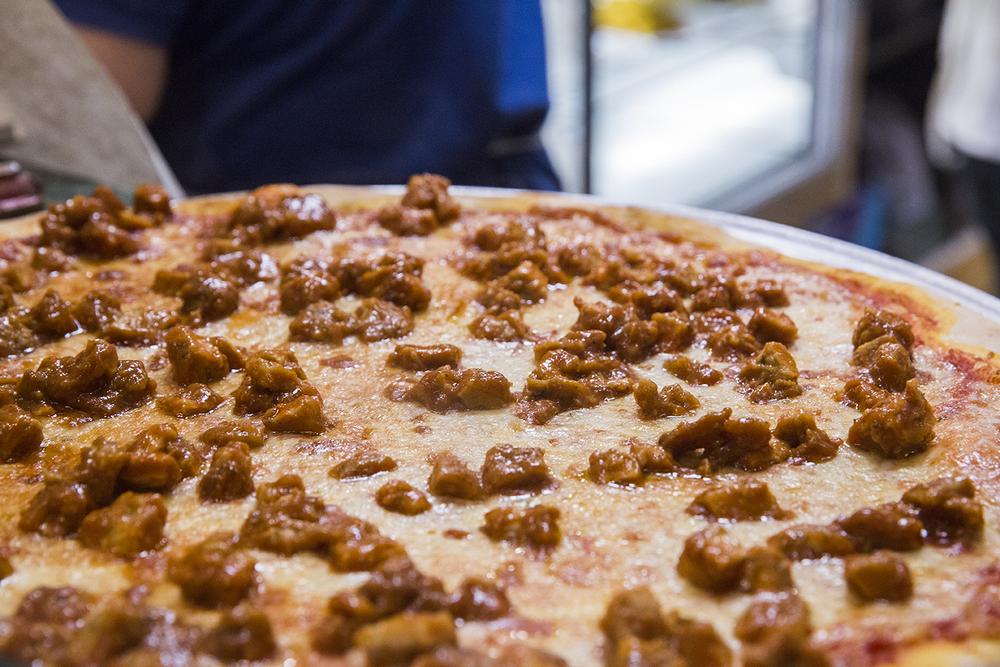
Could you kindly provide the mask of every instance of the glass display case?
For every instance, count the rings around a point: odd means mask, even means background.
[[[770,0],[731,2],[710,1],[598,0],[595,8],[572,0],[548,0],[545,4],[549,44],[553,112],[544,135],[567,188],[636,203],[679,203],[732,211],[757,213],[788,222],[800,222],[849,194],[853,187],[853,139],[858,107],[858,11],[856,5],[835,0]]]

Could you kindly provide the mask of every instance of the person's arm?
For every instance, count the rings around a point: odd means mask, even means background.
[[[103,65],[113,79],[122,89],[134,109],[143,120],[149,120],[155,115],[162,95],[167,73],[167,52],[165,48],[153,44],[82,25],[76,23],[74,27],[96,59]]]

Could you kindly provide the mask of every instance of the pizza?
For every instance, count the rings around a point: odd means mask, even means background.
[[[4,225],[0,245],[0,656],[13,662],[61,665],[208,665],[241,661],[288,665],[545,666],[996,665],[1000,659],[1000,376],[991,346],[1000,340],[999,323],[963,304],[947,303],[915,288],[785,257],[693,220],[564,196],[524,193],[463,198],[444,177],[423,174],[400,190],[269,185],[247,193],[172,201],[159,186],[139,187],[129,207],[106,187]]]

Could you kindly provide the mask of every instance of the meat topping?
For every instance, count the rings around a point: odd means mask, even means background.
[[[945,477],[911,487],[902,495],[902,502],[915,508],[918,516],[925,527],[927,540],[932,543],[946,545],[956,543],[972,544],[981,538],[984,524],[982,504],[975,498],[975,488],[968,478],[949,478]]]
[[[462,357],[462,352],[460,348],[449,344],[421,345],[399,344],[387,358],[386,365],[412,371],[426,371],[440,368],[446,365],[457,369]]]
[[[454,617],[468,621],[494,620],[509,614],[511,605],[504,591],[496,583],[477,577],[470,577],[462,581],[457,588],[449,597],[449,609]]]
[[[295,315],[311,304],[322,301],[334,302],[342,293],[341,284],[334,271],[341,265],[310,258],[298,258],[283,268],[279,291],[281,311],[288,315]]]
[[[132,441],[122,447],[101,439],[95,441],[92,452],[111,460],[122,455],[122,463],[116,482],[118,487],[138,491],[169,491],[182,479],[196,473],[202,462],[202,451],[181,437],[175,427],[169,424],[158,424],[140,431]]]
[[[792,450],[791,459],[794,463],[805,462],[816,463],[826,461],[835,457],[842,441],[830,436],[816,425],[814,416],[809,413],[799,412],[779,417],[774,429],[774,436]]]
[[[730,467],[751,471],[764,469],[784,459],[783,452],[772,446],[770,429],[767,422],[752,418],[733,419],[731,409],[726,408],[720,412],[710,413],[692,422],[683,422],[671,431],[665,433],[659,437],[659,446],[671,453],[681,466],[710,472],[716,469]]]
[[[900,551],[909,551],[919,549],[923,544],[923,524],[910,507],[901,503],[886,503],[873,508],[864,508],[836,522],[855,542],[861,551],[870,551],[874,549],[888,549]]]
[[[914,336],[910,324],[900,316],[885,310],[872,310],[868,309],[856,325],[852,338],[852,342],[855,349],[871,341],[886,335],[890,335],[896,338],[905,349],[910,350],[914,343]]]
[[[20,396],[31,401],[39,401],[59,410],[76,410],[95,417],[109,417],[142,405],[149,401],[155,391],[156,383],[149,378],[141,361],[120,361],[115,346],[101,340],[93,340],[75,357],[45,357],[36,369],[27,371],[21,377],[17,386]]]
[[[568,278],[554,261],[550,258],[544,233],[537,224],[529,220],[514,220],[497,227],[480,227],[475,233],[473,242],[482,252],[468,260],[461,268],[463,274],[473,279],[484,282],[503,277],[526,261],[530,262],[539,268],[546,276],[550,283],[566,283]]]
[[[382,227],[399,236],[428,236],[438,229],[437,217],[431,209],[411,208],[400,205],[390,205],[379,210],[376,218]]]
[[[857,555],[846,557],[844,574],[848,589],[856,599],[862,602],[880,601],[901,602],[908,600],[913,595],[913,584],[910,571],[904,559],[897,554],[887,551],[877,551],[871,554]]]
[[[761,344],[753,335],[737,314],[729,310],[721,309],[713,309],[697,314],[693,321],[694,331],[700,335],[704,336],[713,358],[732,361],[756,354],[761,348]]]
[[[82,483],[63,480],[49,479],[35,494],[21,513],[18,524],[20,531],[35,532],[48,536],[66,536],[74,533],[92,507],[92,501],[86,485]]]
[[[50,288],[28,312],[28,325],[33,331],[41,336],[51,338],[59,338],[78,331],[79,326],[73,314],[73,307],[56,292]]]
[[[208,322],[224,318],[236,311],[239,306],[240,290],[237,280],[208,264],[193,266],[183,265],[171,270],[161,270],[155,275],[152,290],[159,294],[181,298],[181,312],[193,314],[196,320]]]
[[[448,188],[452,185],[448,178],[434,174],[420,174],[411,176],[400,204],[384,207],[378,213],[378,222],[392,233],[402,236],[426,236],[434,232],[441,226],[449,223],[459,216],[462,207],[449,195]]]
[[[294,475],[285,475],[274,482],[258,486],[256,493],[257,505],[244,522],[240,532],[241,544],[286,555],[320,549],[327,544],[328,538],[325,526],[320,523],[326,513],[326,507],[320,499],[306,494],[301,479]]]
[[[235,207],[227,223],[223,237],[236,239],[244,244],[255,245],[300,238],[317,231],[335,229],[336,217],[319,195],[308,193],[293,185],[266,185],[251,192]]]
[[[469,330],[475,338],[504,342],[520,341],[532,338],[532,333],[519,310],[508,310],[498,313],[486,312],[472,320],[469,325]]]
[[[748,521],[770,518],[779,520],[788,518],[790,513],[780,507],[777,500],[771,492],[766,483],[755,480],[742,480],[732,484],[715,486],[699,494],[686,509],[688,513],[697,516],[702,516],[711,520]]]
[[[163,529],[167,516],[167,511],[162,499],[158,494],[138,494],[131,492],[121,494],[109,507],[95,510],[86,516],[79,528],[79,541],[85,546],[126,558],[131,558],[144,551],[156,548],[163,539]]]
[[[747,592],[774,591],[786,591],[794,588],[791,573],[791,561],[780,551],[769,546],[756,546],[747,550],[741,564],[741,573],[739,585],[740,590]]]
[[[162,186],[153,184],[140,184],[133,192],[133,210],[135,214],[145,214],[153,217],[160,216],[160,220],[168,218],[172,215],[172,208],[169,195]]]
[[[51,205],[40,220],[41,234],[39,241],[41,246],[60,250],[66,253],[84,255],[105,260],[130,255],[139,249],[141,244],[136,232],[157,225],[170,215],[168,201],[166,207],[158,204],[155,211],[149,209],[147,198],[137,190],[132,211],[128,209],[109,191],[96,189],[92,197],[76,196],[64,202]]]
[[[414,324],[411,309],[407,306],[398,306],[388,301],[378,298],[369,298],[363,300],[354,313],[353,317],[354,327],[354,332],[362,342],[374,342],[382,340],[402,337],[412,332]]]
[[[664,665],[718,667],[726,667],[732,664],[731,651],[711,625],[686,618],[675,612],[664,614],[658,602],[646,586],[618,592],[610,600],[599,626],[605,637],[605,664],[609,667],[624,667],[628,665]]]
[[[554,548],[561,540],[561,533],[558,523],[560,512],[557,508],[546,505],[536,505],[526,509],[506,508],[495,508],[484,515],[484,524],[480,530],[493,541],[508,541],[512,543],[538,548]]]
[[[210,270],[224,277],[241,288],[260,282],[271,281],[279,275],[278,267],[273,257],[257,249],[245,249],[234,239],[214,239],[207,242],[202,251],[202,260],[207,261]]]
[[[177,389],[174,393],[158,398],[156,402],[158,408],[163,412],[168,415],[180,418],[185,418],[210,412],[220,405],[225,400],[206,385],[198,383],[194,383]]]
[[[804,524],[792,526],[768,538],[767,544],[779,550],[792,560],[805,560],[816,559],[828,556],[841,557],[856,552],[855,543],[847,533],[837,525],[814,525]]]
[[[48,273],[57,273],[71,269],[74,265],[73,260],[60,250],[51,247],[40,246],[33,249],[30,263],[30,267]]]
[[[756,357],[741,368],[738,377],[742,388],[751,402],[760,403],[796,397],[802,393],[802,389],[798,383],[798,368],[793,358],[783,343],[767,342]]]
[[[638,462],[644,473],[662,473],[675,472],[678,466],[670,453],[657,445],[633,441],[629,441],[629,452]]]
[[[548,467],[544,460],[544,451],[539,448],[522,448],[509,445],[499,445],[491,448],[486,452],[484,462],[481,469],[481,479],[486,490],[491,493],[505,493],[525,491],[534,491],[552,483]]]
[[[797,326],[786,314],[762,308],[756,310],[748,323],[749,330],[761,343],[774,342],[790,345],[794,342],[798,334]]]
[[[610,287],[607,291],[608,296],[614,301],[624,305],[631,305],[642,319],[652,319],[654,314],[668,313],[684,309],[682,297],[676,290],[661,282],[642,284],[629,282]]]
[[[177,313],[151,308],[134,312],[123,314],[103,327],[99,336],[116,345],[139,347],[157,345],[162,341],[166,332],[181,320]]]
[[[313,646],[323,654],[341,654],[356,645],[356,633],[362,627],[405,612],[432,612],[445,610],[449,600],[439,579],[423,575],[407,558],[398,558],[387,562],[364,583],[355,590],[342,591],[331,598],[328,605],[328,614],[313,632]]]
[[[411,176],[401,202],[403,206],[413,208],[425,209],[433,211],[439,222],[443,224],[457,218],[461,211],[461,207],[450,195],[448,190],[452,184],[448,178],[438,175],[426,173]]]
[[[488,282],[477,300],[488,308],[497,308],[504,310],[524,304],[535,304],[544,300],[548,292],[549,278],[531,261],[525,260],[501,277]]]
[[[725,593],[738,588],[742,573],[745,554],[742,549],[729,540],[727,532],[717,525],[713,525],[693,534],[686,540],[677,565],[678,574],[697,587],[713,593]]]
[[[255,560],[237,547],[236,538],[230,533],[217,533],[194,545],[178,557],[171,559],[168,569],[168,579],[178,585],[186,601],[201,607],[213,608],[233,606],[245,599],[256,585]]]
[[[420,514],[431,509],[431,504],[424,493],[403,480],[392,480],[382,485],[377,491],[375,497],[377,504],[388,511],[409,516]]]
[[[740,287],[741,300],[739,305],[744,307],[758,304],[773,308],[789,306],[790,301],[783,286],[772,280],[761,280],[751,284],[744,285]]]
[[[247,443],[237,441],[223,445],[216,450],[208,470],[198,483],[198,493],[201,500],[208,502],[226,502],[246,497],[255,491],[252,477],[253,467]]]
[[[11,403],[0,407],[0,461],[7,463],[16,462],[37,451],[43,440],[43,430],[41,424],[26,412]]]
[[[843,389],[834,396],[835,399],[853,408],[864,411],[869,410],[888,398],[888,393],[870,382],[861,378],[853,378],[845,382]]]
[[[174,379],[178,384],[185,385],[193,383],[209,384],[223,378],[232,370],[243,368],[244,364],[243,354],[234,346],[223,338],[219,337],[207,338],[200,336],[186,326],[175,326],[168,331],[165,338],[166,350]]]
[[[700,407],[700,403],[697,398],[685,390],[678,384],[666,385],[658,391],[654,381],[644,379],[637,382],[634,389],[634,396],[638,409],[639,418],[646,420],[651,420],[669,416],[676,416],[690,413]]]
[[[632,485],[641,484],[644,480],[644,473],[638,459],[629,452],[618,449],[610,449],[604,451],[594,452],[589,456],[588,478],[595,483],[604,484]]]
[[[476,301],[486,308],[486,313],[498,314],[510,311],[519,311],[522,301],[521,297],[513,291],[502,286],[501,281],[498,279],[487,282],[475,297]],[[541,279],[547,280],[543,274]],[[530,266],[535,266],[525,262]]]
[[[793,592],[763,595],[753,601],[736,621],[733,634],[743,643],[743,666],[748,667],[772,667],[776,665],[827,665],[827,660],[810,641],[812,627],[809,609],[799,596]]]
[[[233,442],[244,442],[252,449],[260,447],[265,443],[267,436],[266,431],[252,422],[241,420],[231,420],[222,422],[206,430],[199,436],[199,440],[209,446],[215,448]]]
[[[99,332],[113,323],[121,310],[121,303],[115,296],[100,290],[95,290],[88,293],[72,306],[72,316],[85,331]]]
[[[271,483],[258,486],[256,495],[257,505],[244,522],[240,532],[240,543],[287,556],[308,550],[325,556],[336,570],[343,572],[375,569],[388,560],[404,556],[405,552],[400,544],[380,534],[374,525],[345,513],[335,506],[327,506],[318,498],[306,495],[301,479],[294,475],[286,475]]]
[[[525,399],[530,400],[549,400],[555,403],[563,410],[592,407],[605,400],[632,392],[632,382],[630,372],[618,359],[604,352],[606,334],[601,331],[579,331],[570,333],[558,340],[541,343],[535,346],[536,367],[528,377],[525,386]]]
[[[23,310],[14,309],[13,311],[0,315],[0,356],[11,356],[31,350],[43,342],[39,336],[29,327]]]
[[[714,385],[721,381],[724,377],[721,371],[714,369],[707,364],[696,362],[683,355],[668,355],[663,365],[666,370],[679,379],[691,385]]]
[[[430,652],[442,646],[456,646],[457,640],[454,619],[450,613],[443,611],[428,612],[404,612],[365,626],[357,631],[354,638],[355,645],[364,651],[368,659],[368,664],[382,665],[407,664],[422,653]]]
[[[589,459],[588,478],[595,483],[610,483],[622,485],[640,484],[645,480],[645,474],[675,472],[678,467],[670,454],[659,446],[628,440],[629,450],[613,449],[592,453]]]
[[[934,435],[933,428],[936,421],[932,408],[919,389],[915,379],[906,382],[905,393],[888,395],[866,410],[851,426],[848,433],[848,442],[864,450],[876,453],[886,458],[903,458],[926,450],[930,445]]]
[[[852,364],[865,368],[869,376],[875,385],[890,391],[901,391],[905,388],[907,381],[915,376],[915,371],[909,352],[894,336],[888,334],[864,343],[855,350],[852,357]]]
[[[38,661],[50,661],[65,654],[69,643],[75,631],[83,625],[83,620],[90,611],[91,603],[89,596],[69,586],[53,588],[43,586],[31,590],[26,593],[12,616],[0,622],[0,653],[4,658],[27,664]]]
[[[449,452],[442,452],[434,456],[432,470],[428,480],[428,488],[433,495],[440,497],[473,500],[482,497],[484,492],[479,476],[463,461]]]
[[[636,309],[614,304],[586,303],[578,297],[574,301],[579,313],[578,318],[572,329],[583,332],[602,331],[605,335],[603,342],[607,352],[612,352],[625,362],[641,361],[657,351],[659,340],[657,322],[640,320]]]
[[[656,325],[659,350],[666,352],[679,352],[689,347],[693,341],[694,336],[689,317],[682,313],[670,312],[672,313],[654,313],[651,317],[651,321]]]
[[[316,342],[340,345],[345,338],[355,333],[357,327],[357,323],[353,315],[344,311],[327,301],[320,301],[309,305],[302,310],[289,325],[289,337],[291,341],[302,342]]]
[[[536,400],[522,398],[512,407],[512,413],[521,419],[531,424],[540,425],[545,424],[562,411],[561,410],[559,404],[554,401],[546,399]]]
[[[218,624],[207,633],[201,643],[201,648],[206,652],[225,661],[257,661],[270,657],[277,648],[269,619],[262,611],[248,606],[244,603],[223,612]]]
[[[292,352],[278,349],[259,351],[248,357],[242,383],[234,392],[234,413],[242,415],[261,415],[266,427],[273,431],[315,433],[322,432],[325,427],[325,419],[322,411],[323,403],[318,391],[310,384]]]
[[[369,477],[376,474],[397,469],[397,463],[393,458],[378,451],[364,449],[355,452],[337,462],[330,470],[330,476],[339,479],[345,479],[363,477]]]
[[[419,404],[437,413],[443,413],[459,410],[488,410],[497,409],[509,404],[513,399],[511,394],[509,381],[500,373],[481,369],[466,369],[458,372],[446,367],[442,369],[427,371],[405,392],[405,399]]]
[[[24,293],[37,286],[39,282],[37,272],[30,266],[22,262],[8,263],[6,267],[0,270],[0,285],[3,289],[7,309],[13,304],[13,294]]]

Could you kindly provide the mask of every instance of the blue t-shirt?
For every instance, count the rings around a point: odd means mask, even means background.
[[[184,187],[192,193],[242,189],[268,182],[399,183],[412,173],[427,171],[445,174],[458,183],[544,188],[558,188],[558,182],[536,136],[548,106],[541,10],[536,0],[55,0],[71,21],[168,48],[170,56],[168,77],[161,104],[149,128]]]

